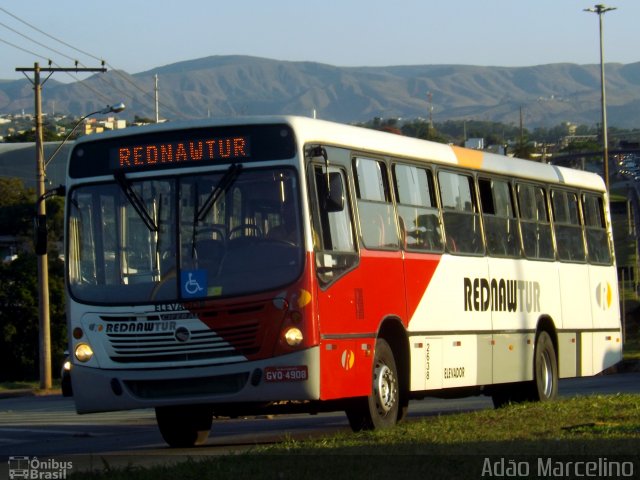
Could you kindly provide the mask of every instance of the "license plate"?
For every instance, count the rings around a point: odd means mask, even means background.
[[[265,368],[265,382],[289,382],[306,381],[308,378],[308,370],[307,366],[284,366],[280,367],[269,367]]]

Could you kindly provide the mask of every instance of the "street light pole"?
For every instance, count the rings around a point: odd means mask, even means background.
[[[604,177],[607,193],[609,190],[609,172],[608,149],[608,135],[606,111],[605,75],[604,49],[603,46],[603,22],[602,18],[603,14],[609,11],[616,10],[616,7],[607,7],[602,4],[598,4],[593,7],[595,8],[584,9],[584,11],[598,14],[599,20],[599,30],[601,85],[601,104],[602,126],[603,157],[604,171]]]

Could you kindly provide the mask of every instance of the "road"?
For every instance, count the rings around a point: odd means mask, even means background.
[[[153,410],[144,410],[81,415],[75,413],[72,399],[51,395],[0,399],[0,472],[7,469],[7,459],[14,456],[73,458],[74,467],[102,467],[102,457],[106,455],[117,463],[140,463],[171,459],[180,460],[188,456],[213,455],[248,449],[258,444],[279,442],[286,438],[301,439],[350,430],[346,416],[340,412],[315,415],[288,415],[258,418],[214,420],[211,435],[206,445],[191,449],[171,449],[165,445],[157,429]],[[560,381],[561,396],[568,396],[613,393],[640,393],[640,373],[626,373]],[[492,402],[489,398],[481,396],[455,400],[428,399],[411,402],[409,418],[489,408]]]

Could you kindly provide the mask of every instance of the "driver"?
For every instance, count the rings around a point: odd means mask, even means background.
[[[281,223],[271,228],[266,236],[270,239],[284,241],[293,244],[298,244],[298,225],[296,213],[294,207],[291,203],[284,203],[281,209]]]

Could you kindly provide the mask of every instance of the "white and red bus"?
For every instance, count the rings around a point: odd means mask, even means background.
[[[354,430],[392,426],[405,415],[409,400],[426,396],[487,394],[498,406],[510,401],[551,399],[556,396],[559,378],[594,375],[621,360],[622,344],[616,273],[606,191],[601,178],[593,174],[312,119],[281,116],[160,125],[81,138],[70,152],[66,199],[66,242],[68,309],[73,392],[79,413],[154,407],[163,439],[177,447],[205,441],[214,417],[265,412],[344,410]]]

